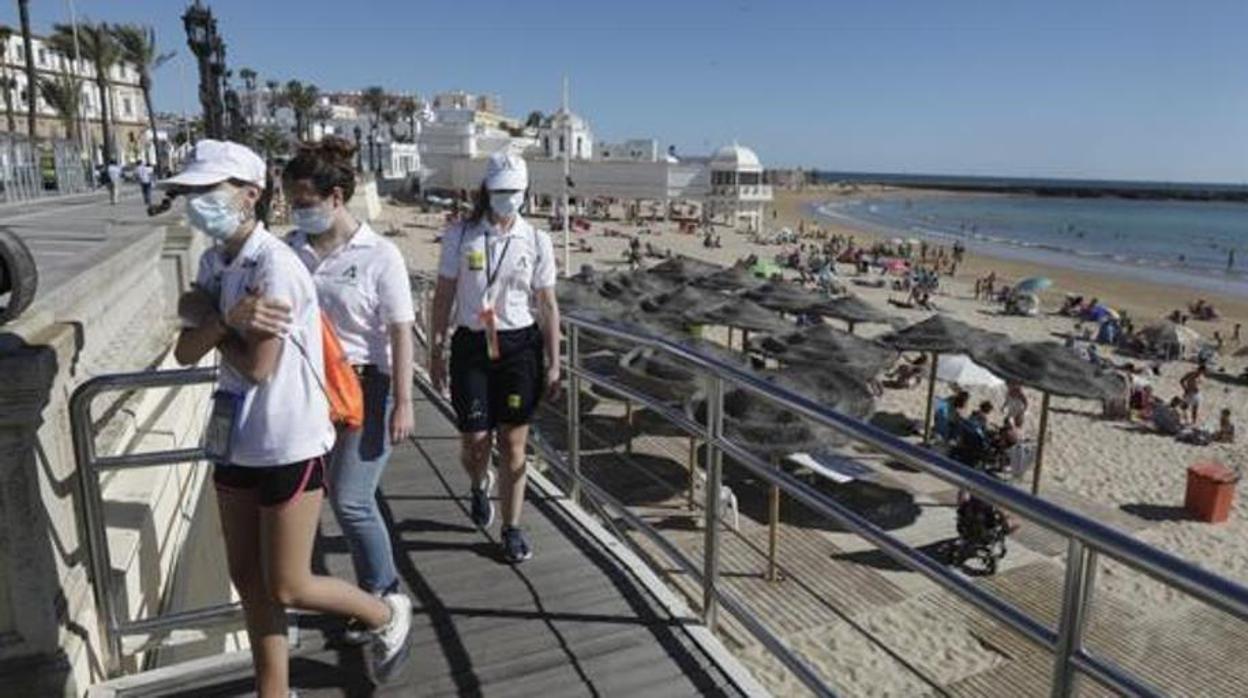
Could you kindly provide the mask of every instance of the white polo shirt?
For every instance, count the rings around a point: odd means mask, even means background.
[[[320,259],[307,234],[294,231],[287,240],[302,262],[312,274],[321,306],[332,321],[348,361],[353,364],[373,364],[385,372],[392,372],[392,362],[388,325],[399,322],[413,322],[415,318],[410,282],[405,261],[396,245],[376,234],[367,223],[361,222],[360,227],[345,244]]]
[[[246,466],[276,466],[299,462],[327,453],[333,446],[336,432],[330,420],[327,400],[321,386],[323,367],[319,307],[312,279],[293,251],[259,224],[233,260],[226,262],[221,244],[202,254],[195,285],[216,297],[218,310],[223,315],[252,289],[264,295],[282,299],[292,306],[292,324],[283,339],[275,370],[267,381],[256,385],[222,361],[218,384],[220,389],[245,395],[232,448],[231,464]],[[297,341],[303,352],[291,343]]]
[[[487,283],[487,272],[493,279],[491,293],[499,330],[523,329],[535,323],[532,306],[535,291],[555,286],[557,273],[552,242],[548,233],[536,229],[518,214],[509,232],[498,231],[486,218],[474,225],[466,222],[456,223],[443,232],[439,273],[440,277],[457,280],[454,325],[476,331],[483,329],[478,315],[484,305]]]

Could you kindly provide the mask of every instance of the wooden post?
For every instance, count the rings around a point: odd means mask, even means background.
[[[930,444],[933,418],[934,400],[935,386],[937,378],[937,372],[938,356],[935,352],[929,355],[931,363],[929,375],[929,382],[926,409],[924,423],[923,444]]]
[[[769,538],[767,580],[774,583],[779,580],[777,560],[778,538],[778,529],[780,514],[780,490],[778,485],[771,484],[769,495]]]
[[[626,409],[625,419],[626,437],[625,452],[630,455],[633,453],[633,439],[634,429],[633,408],[631,400],[625,399]]]
[[[687,509],[693,512],[695,504],[695,481],[697,474],[696,456],[697,440],[692,435],[689,439],[688,469]]]
[[[1032,495],[1038,495],[1040,485],[1041,471],[1047,436],[1048,421],[1050,394],[1045,392],[1042,397],[1040,421],[1039,434],[1039,439],[1037,445],[1033,476]]]

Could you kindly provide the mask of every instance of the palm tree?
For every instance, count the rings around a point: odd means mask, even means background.
[[[371,130],[375,132],[382,118],[382,113],[386,108],[390,100],[389,96],[381,86],[370,86],[365,89],[360,100],[371,116],[370,122],[371,126]]]
[[[21,30],[23,41],[26,65],[26,71],[28,90],[28,134],[32,143],[37,140],[37,102],[35,98],[33,86],[37,84],[37,80],[29,12],[29,0],[18,0]]]
[[[275,155],[284,154],[288,149],[288,139],[286,134],[277,126],[270,124],[257,131],[255,135],[255,143],[259,151],[263,153],[266,161],[271,161]]]
[[[276,120],[276,111],[280,105],[281,100],[280,89],[280,83],[275,80],[268,80],[265,84],[268,91],[267,109],[270,120]]]
[[[154,146],[156,150],[156,170],[158,176],[163,176],[163,159],[157,137],[156,118],[152,101],[152,72],[176,56],[174,52],[160,53],[157,48],[154,28],[137,25],[119,25],[111,28],[111,32],[119,48],[122,60],[134,65],[139,73],[139,81],[144,99]]]
[[[38,84],[39,93],[43,98],[57,113],[64,127],[66,138],[77,142],[79,138],[79,117],[82,98],[82,80],[68,72],[62,72],[57,78],[40,78]]]
[[[246,101],[244,117],[247,124],[250,125],[254,114],[255,96],[258,74],[253,69],[247,68],[242,68],[239,72],[239,76],[243,80],[246,97]]]
[[[545,118],[542,112],[537,110],[530,112],[526,119],[525,126],[531,128],[540,128]]]
[[[387,124],[390,140],[392,141],[396,140],[395,127],[398,123],[401,117],[399,111],[394,108],[386,108],[382,114],[382,120]]]
[[[297,80],[289,80],[282,94],[282,102],[294,112],[296,122],[295,133],[296,138],[303,139],[309,130],[309,118],[318,101],[319,91],[315,85],[305,85]]]
[[[110,111],[110,85],[108,75],[112,68],[122,57],[122,50],[109,26],[104,23],[97,24],[85,21],[78,25],[78,44],[82,54],[93,66],[100,103],[101,125],[106,160],[116,156]],[[53,25],[53,32],[47,41],[50,47],[67,56],[75,55],[74,29],[72,25],[58,23]]]
[[[3,98],[6,118],[7,132],[12,135],[16,129],[12,100],[16,82],[15,78],[9,73],[7,62],[9,43],[14,33],[12,28],[6,25],[0,25],[0,87],[3,91]]]

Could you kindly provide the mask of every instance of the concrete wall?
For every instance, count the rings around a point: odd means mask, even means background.
[[[163,365],[176,325],[173,318],[176,296],[192,278],[203,238],[179,227],[131,228],[109,241],[108,253],[86,271],[41,298],[15,323],[0,327],[0,461],[0,696],[81,695],[87,685],[103,677],[98,619],[87,573],[68,409],[70,394],[85,380],[98,374],[149,369]],[[111,472],[100,478],[119,606],[126,615],[149,615],[170,604],[171,574],[204,498],[205,465],[192,465]],[[98,423],[97,449],[102,455],[190,445],[198,442],[208,387],[103,395],[92,408]],[[228,584],[206,594],[229,598]]]

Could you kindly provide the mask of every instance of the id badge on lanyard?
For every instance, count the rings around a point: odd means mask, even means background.
[[[231,462],[232,448],[238,429],[238,423],[244,400],[243,394],[218,389],[212,396],[213,406],[203,438],[203,446],[207,459],[213,462],[227,464]]]
[[[497,278],[510,246],[511,240],[507,240],[492,272],[490,260],[489,236],[488,229],[485,235],[485,258],[486,286],[483,294],[482,305],[477,317],[481,323],[486,337],[487,351],[490,360],[495,361],[501,359],[501,351],[498,332],[497,312],[494,298]]]

